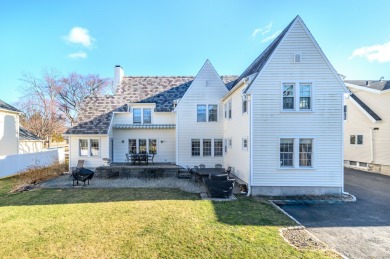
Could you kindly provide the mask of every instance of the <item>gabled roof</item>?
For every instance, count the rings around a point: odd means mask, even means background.
[[[381,91],[390,90],[390,81],[386,80],[344,80],[345,83],[347,83],[370,89]]]
[[[173,101],[182,97],[187,90],[194,78],[193,76],[132,76],[123,78],[122,82],[116,90],[115,95],[97,96],[90,96],[84,99],[78,117],[79,123],[75,126],[67,130],[64,134],[108,134],[109,127],[111,122],[112,116],[114,112],[127,112],[129,103],[156,103],[156,112],[169,112],[173,110]],[[222,80],[227,83],[235,79],[237,76],[223,76]]]
[[[9,111],[21,113],[21,111],[14,107],[6,103],[0,99],[0,109],[7,110]]]
[[[374,121],[378,121],[382,120],[374,111],[354,94],[351,94],[350,97],[366,112]]]
[[[283,38],[294,22],[299,16],[297,16],[279,35],[253,62],[252,63],[234,82],[231,86],[229,90],[231,89],[244,78],[253,74],[258,73],[260,72],[272,54]]]
[[[20,126],[19,129],[19,140],[24,141],[22,140],[28,141],[26,140],[39,141],[43,141],[43,139],[42,139],[30,131]]]

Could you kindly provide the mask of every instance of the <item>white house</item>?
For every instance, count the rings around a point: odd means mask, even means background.
[[[19,116],[22,112],[10,105],[1,100],[0,101],[0,156],[11,155],[18,154],[19,146]]]
[[[154,161],[175,163],[184,167],[204,164],[209,167],[219,164],[232,167],[234,174],[247,184],[251,195],[323,194],[330,193],[342,193],[343,187],[343,96],[347,89],[300,17],[298,15],[248,68],[239,77],[229,76],[220,77],[208,59],[195,77],[127,77],[120,66],[115,67],[115,79],[116,91],[114,96],[92,96],[85,99],[79,115],[79,124],[66,132],[70,140],[70,166],[75,166],[79,159],[84,159],[86,167],[96,167],[103,164],[102,158],[110,158],[115,162],[124,162],[126,153],[146,152],[155,154]]]
[[[390,129],[390,115],[388,111],[390,100],[390,81],[382,80],[346,80],[345,82],[351,93],[345,101],[345,130],[344,132],[345,146],[344,158],[346,167],[355,167],[366,170],[378,172],[385,174],[390,175],[390,152],[389,148],[390,142],[390,138],[388,133]]]
[[[12,155],[19,154],[39,152],[43,150],[43,140],[31,132],[25,129],[20,125],[19,121],[19,117],[22,113],[21,111],[14,107],[0,100],[0,156]]]

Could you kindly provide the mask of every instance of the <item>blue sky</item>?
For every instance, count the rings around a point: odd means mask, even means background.
[[[226,0],[204,1],[118,1],[38,1],[1,1],[0,6],[0,98],[12,104],[17,101],[20,95],[21,77],[23,73],[31,73],[39,76],[44,69],[54,68],[63,74],[74,72],[85,74],[98,74],[103,77],[113,77],[114,66],[118,64],[123,67],[126,75],[196,75],[205,60],[209,59],[221,75],[240,74],[270,43],[279,31],[283,30],[296,15],[300,15],[338,73],[346,75],[348,79],[378,79],[382,76],[390,80],[390,21],[388,17],[390,1],[361,1],[332,0],[322,1],[242,1]]]

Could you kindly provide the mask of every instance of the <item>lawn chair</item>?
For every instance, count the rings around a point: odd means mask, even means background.
[[[207,167],[203,164],[201,164],[200,163],[199,168],[205,168]]]
[[[215,164],[215,168],[222,168],[224,166],[221,164]]]

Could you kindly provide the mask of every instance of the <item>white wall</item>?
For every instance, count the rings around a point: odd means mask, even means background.
[[[343,91],[342,84],[330,68],[300,23],[298,21],[290,30],[260,74],[255,80],[249,91],[252,95],[253,115],[253,186],[308,186],[331,187],[342,187],[343,183],[342,153],[343,139],[343,122],[342,115]],[[278,157],[279,153],[279,137],[314,137],[314,169],[278,169],[279,163]],[[313,112],[302,113],[298,112],[281,112],[281,84],[290,81],[310,82],[313,86]],[[302,63],[293,63],[293,52],[301,52]]]
[[[19,143],[19,154],[31,153],[38,152],[42,151],[43,147],[43,141],[36,141],[20,140]]]
[[[76,167],[78,160],[84,160],[84,167],[89,168],[95,168],[103,165],[103,158],[109,158],[109,140],[108,136],[102,135],[70,135],[69,138],[69,167]],[[79,150],[79,139],[99,139],[100,147],[100,156],[81,156]]]
[[[237,90],[224,100],[224,104],[229,102],[229,100],[232,100],[232,119],[227,119],[229,118],[224,119],[224,138],[227,139],[232,138],[232,147],[227,149],[227,153],[225,153],[224,162],[225,169],[230,166],[233,168],[233,173],[241,179],[249,183],[249,153],[250,149],[249,122],[250,117],[249,110],[250,105],[249,100],[247,106],[247,112],[242,114],[242,94],[243,86],[237,89]],[[248,140],[248,148],[243,150],[242,143],[242,139],[245,138]]]
[[[390,116],[388,107],[390,102],[390,93],[378,94],[364,91],[351,88],[350,90],[361,100],[383,119],[374,123],[351,101],[351,97],[344,102],[347,106],[347,119],[345,122],[344,140],[345,146],[344,158],[345,160],[386,165],[390,165],[390,137],[389,133],[390,127]],[[350,135],[363,135],[363,145],[354,145],[350,144]],[[379,128],[379,130],[373,131],[373,147],[374,159],[371,163],[371,143],[370,128]]]
[[[157,139],[157,155],[155,155],[153,162],[168,162],[175,163],[175,129],[113,129],[114,149],[114,162],[125,162],[126,158],[125,154],[129,153],[129,139]]]
[[[12,155],[4,156],[0,157],[0,177],[5,177],[10,176],[23,171],[33,166],[46,166],[51,165],[57,162],[64,162],[64,152],[63,148],[58,148],[60,149],[48,150],[44,151],[35,153]]]
[[[201,156],[192,156],[191,151],[191,139],[205,139],[223,139],[223,109],[221,99],[228,91],[209,61],[207,61],[202,68],[181,100],[176,108],[177,112],[176,117],[177,147],[177,164],[184,166],[188,166],[192,167],[200,164],[204,164],[208,167],[213,167],[217,164],[223,164],[223,157],[213,157],[213,146],[212,149],[212,156],[202,157],[202,143],[201,146]],[[218,104],[218,122],[197,122],[197,104]]]
[[[0,111],[0,156],[18,154],[19,124],[19,114],[4,111]]]

